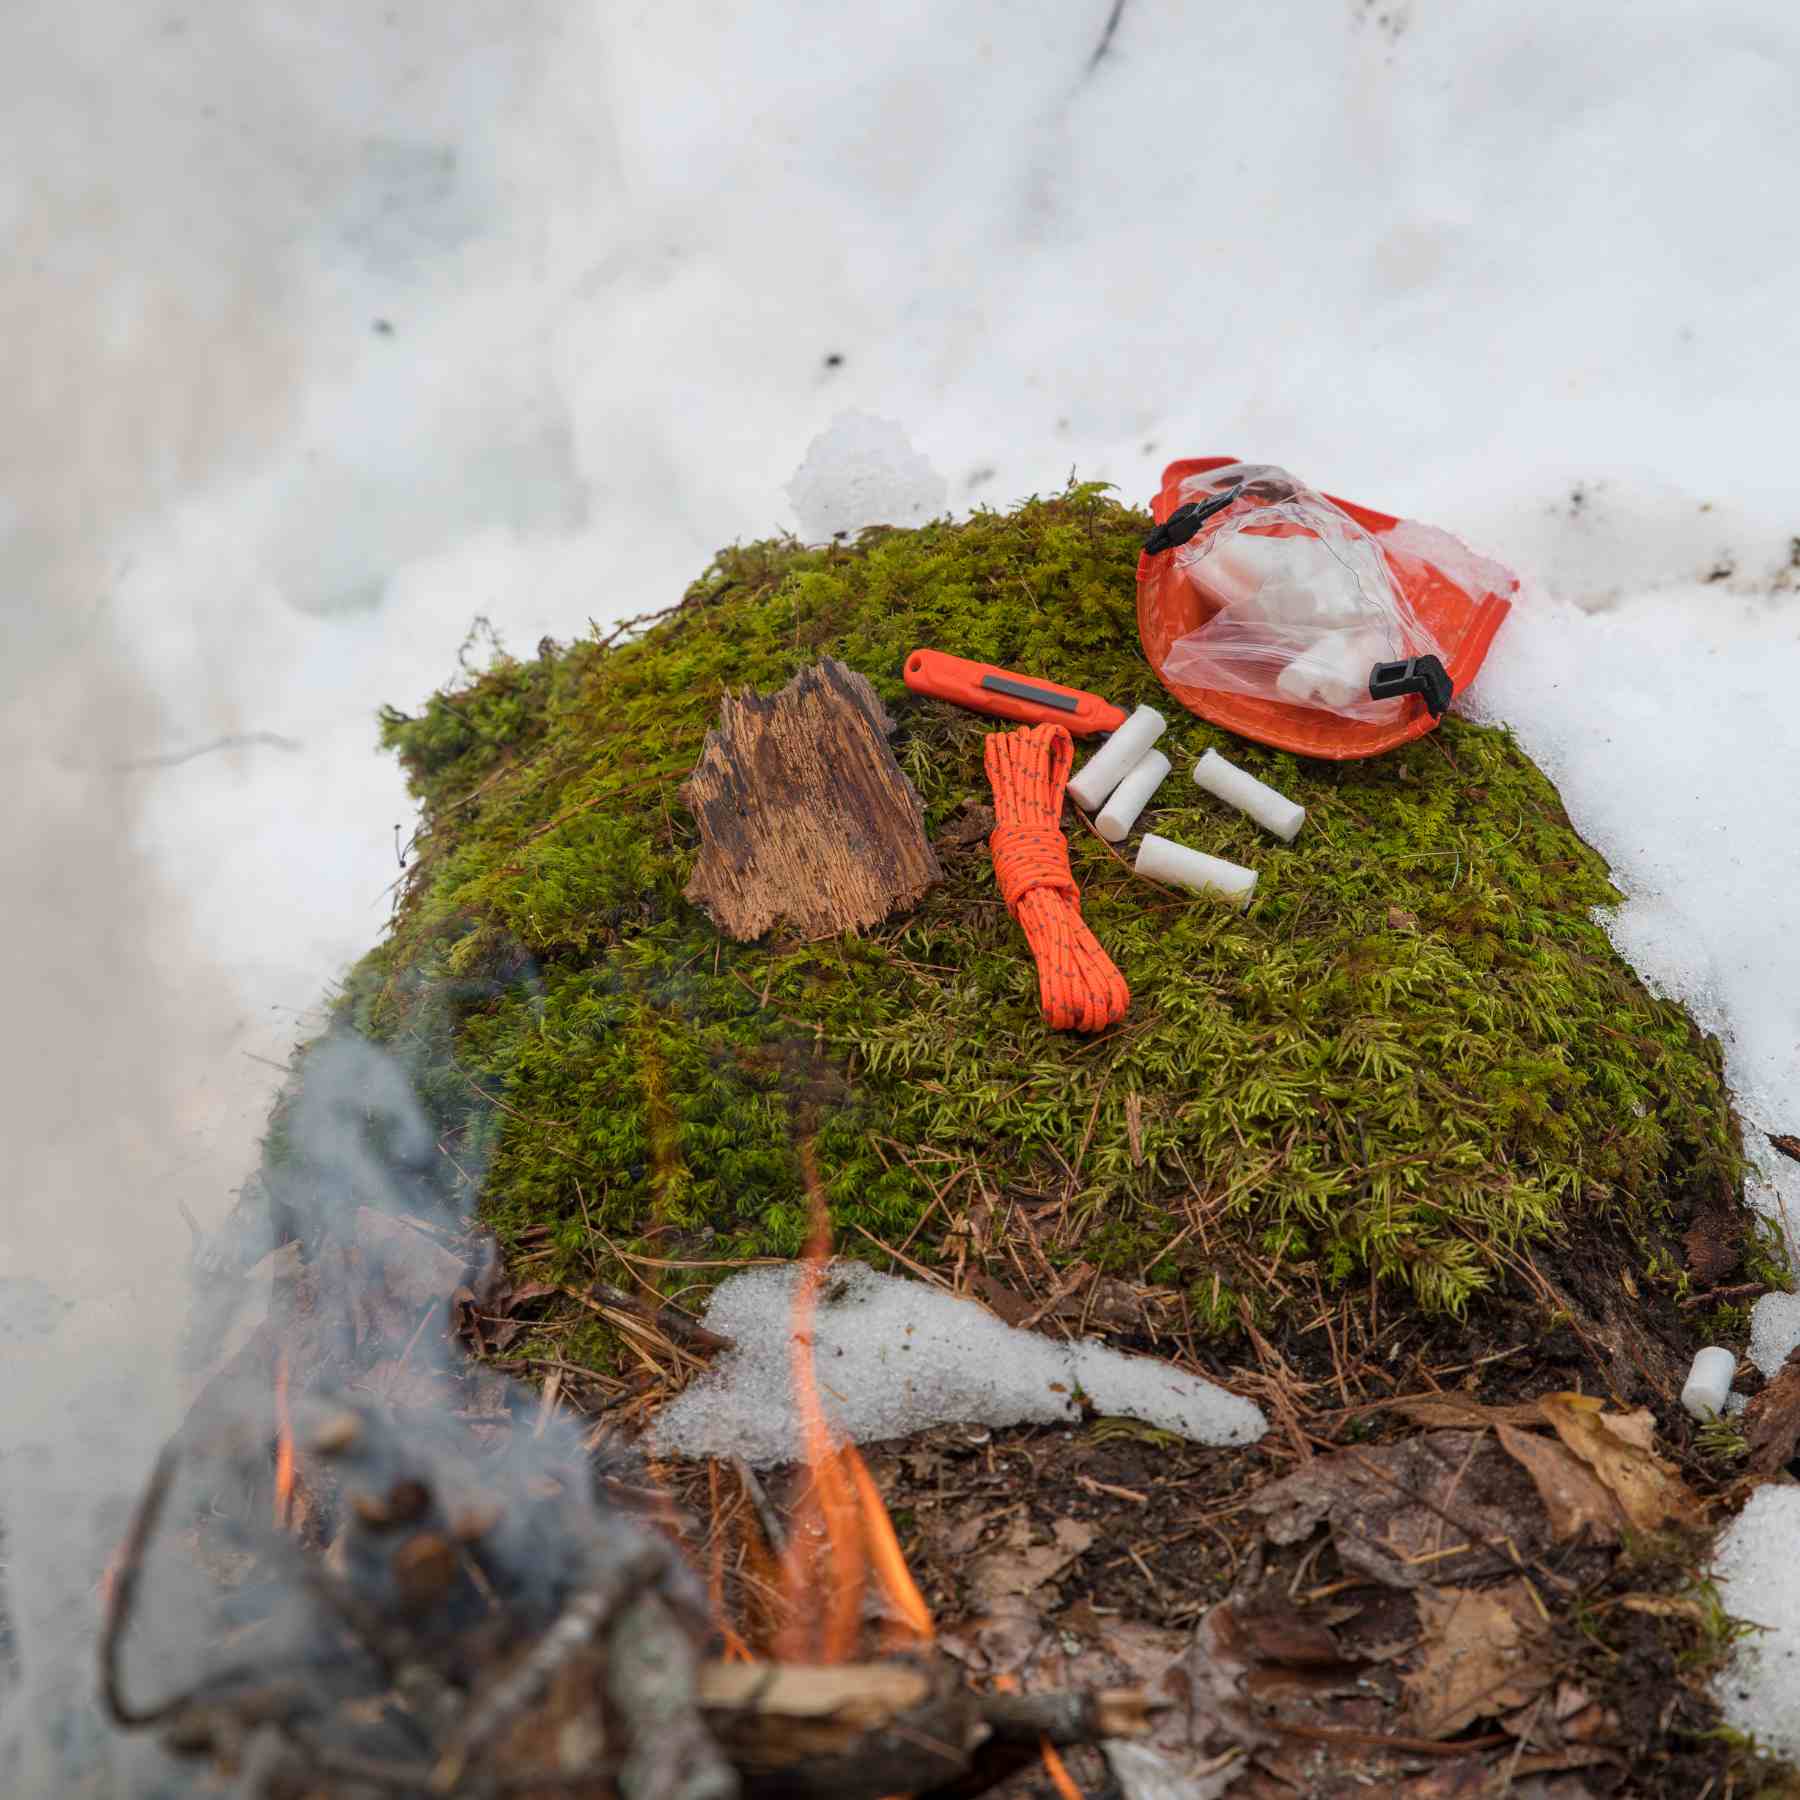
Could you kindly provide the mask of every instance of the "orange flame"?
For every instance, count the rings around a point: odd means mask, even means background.
[[[853,1446],[846,1444],[840,1453],[857,1496],[865,1546],[879,1588],[891,1611],[884,1635],[888,1649],[902,1648],[931,1641],[935,1626],[928,1607],[911,1574],[876,1484],[866,1465]]]
[[[295,1478],[295,1461],[294,1442],[288,1402],[288,1363],[285,1348],[277,1351],[274,1378],[274,1397],[277,1437],[273,1511],[273,1525],[278,1532],[286,1530],[290,1520]]]
[[[814,1367],[813,1324],[829,1252],[829,1219],[810,1144],[803,1146],[802,1160],[813,1205],[812,1231],[793,1315],[793,1375],[811,1484],[795,1514],[781,1571],[782,1621],[774,1647],[777,1656],[788,1661],[842,1662],[856,1653],[864,1594],[872,1575],[890,1616],[884,1635],[889,1649],[929,1642],[934,1632],[930,1611],[910,1573],[874,1479],[853,1445],[834,1443],[824,1415]]]
[[[1041,1756],[1047,1775],[1063,1800],[1084,1800],[1083,1793],[1073,1779],[1055,1747],[1045,1736],[1040,1741]]]

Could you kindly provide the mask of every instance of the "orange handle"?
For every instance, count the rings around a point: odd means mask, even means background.
[[[1128,714],[1091,693],[928,649],[917,649],[908,656],[902,676],[908,689],[990,715],[1029,724],[1060,724],[1075,737],[1115,731],[1124,723]]]

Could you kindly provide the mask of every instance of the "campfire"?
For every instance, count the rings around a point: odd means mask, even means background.
[[[445,1325],[478,1319],[482,1304],[461,1280],[438,1302],[439,1333],[409,1323],[421,1266],[449,1278],[448,1233],[363,1210],[353,1228],[278,1279],[270,1320],[216,1377],[153,1470],[111,1569],[100,1664],[103,1700],[120,1726],[157,1731],[166,1749],[270,1800],[329,1795],[615,1795],[641,1800],[711,1800],[736,1795],[973,1797],[1038,1764],[1062,1795],[1078,1794],[1056,1747],[1140,1733],[1149,1707],[1134,1690],[1019,1694],[1005,1678],[981,1691],[934,1644],[934,1624],[866,1462],[828,1429],[813,1368],[811,1318],[828,1260],[819,1234],[794,1306],[794,1377],[806,1452],[784,1520],[746,1465],[712,1462],[707,1471],[708,1517],[687,1516],[609,1431],[522,1391],[496,1395],[492,1374],[458,1358]],[[206,1600],[191,1679],[169,1692],[165,1617],[146,1594],[173,1569]]]

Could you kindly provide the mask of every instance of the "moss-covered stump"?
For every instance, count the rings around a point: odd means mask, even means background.
[[[529,1233],[538,1276],[573,1278],[627,1251],[676,1290],[730,1259],[801,1251],[814,1186],[828,1199],[839,1249],[886,1264],[889,1249],[929,1266],[967,1245],[986,1207],[1034,1207],[1044,1251],[1180,1298],[1187,1326],[1217,1331],[1340,1291],[1453,1316],[1483,1289],[1513,1288],[1532,1249],[1617,1241],[1670,1299],[1687,1283],[1677,1234],[1704,1214],[1729,1266],[1745,1247],[1736,1140],[1717,1053],[1679,1006],[1646,993],[1594,917],[1618,897],[1545,778],[1504,732],[1459,722],[1377,760],[1334,767],[1263,752],[1167,705],[1136,643],[1133,567],[1147,518],[1081,486],[1017,510],[814,550],[777,540],[724,551],[675,609],[634,637],[541,645],[383,722],[423,808],[416,849],[390,935],[348,979],[339,1021],[396,1050],[421,1091],[444,1154],[420,1179],[480,1213],[509,1250]],[[683,898],[698,839],[677,795],[727,688],[773,690],[826,653],[867,674],[898,722],[893,748],[923,799],[946,877],[913,911],[860,938],[733,945]],[[1084,914],[1131,984],[1130,1017],[1096,1041],[1050,1032],[1039,1019],[1033,963],[997,896],[984,841],[983,719],[905,691],[901,663],[924,644],[1175,711],[1165,743],[1176,770],[1142,824],[1261,871],[1248,914],[1150,887],[1079,823],[1070,831]],[[1308,822],[1292,847],[1274,841],[1184,779],[1211,744],[1308,806]],[[283,1184],[283,1132],[275,1132],[269,1173]]]

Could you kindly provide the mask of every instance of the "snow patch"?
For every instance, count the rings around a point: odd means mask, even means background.
[[[1747,1357],[1767,1379],[1773,1379],[1800,1341],[1800,1295],[1776,1292],[1761,1296],[1752,1311],[1751,1334]]]
[[[1720,1540],[1713,1568],[1721,1602],[1729,1614],[1764,1628],[1739,1645],[1731,1667],[1715,1684],[1715,1693],[1728,1725],[1755,1736],[1762,1748],[1792,1759],[1800,1756],[1800,1715],[1793,1698],[1800,1689],[1800,1582],[1794,1581],[1794,1542],[1800,1535],[1800,1488],[1767,1485],[1758,1489]]]
[[[944,1423],[994,1424],[1071,1422],[1081,1417],[1078,1391],[1102,1414],[1133,1418],[1208,1445],[1239,1445],[1257,1441],[1267,1429],[1263,1413],[1251,1402],[1155,1359],[1125,1355],[1095,1343],[1064,1344],[1007,1326],[979,1305],[910,1281],[846,1262],[832,1267],[821,1289],[812,1325],[816,1376],[826,1420],[835,1434],[860,1443],[898,1437]],[[803,1447],[791,1381],[794,1306],[803,1269],[761,1266],[734,1276],[716,1290],[705,1318],[709,1329],[734,1338],[738,1347],[661,1412],[651,1435],[658,1454],[739,1457],[758,1467],[799,1460]]]
[[[806,540],[819,543],[876,525],[919,526],[945,509],[948,492],[946,481],[895,422],[854,411],[840,413],[823,433],[814,438],[786,490]]]
[[[1500,632],[1463,711],[1511,727],[1524,748],[1557,785],[1577,830],[1606,860],[1625,902],[1598,915],[1619,950],[1653,992],[1683,1002],[1705,1030],[1719,1034],[1754,1173],[1750,1197],[1771,1218],[1800,1217],[1799,1166],[1766,1150],[1766,1133],[1794,1130],[1794,1095],[1800,1092],[1800,935],[1791,930],[1792,896],[1800,887],[1800,836],[1775,827],[1770,801],[1800,760],[1800,628],[1791,602],[1698,586],[1671,586],[1596,613],[1527,587]]]

